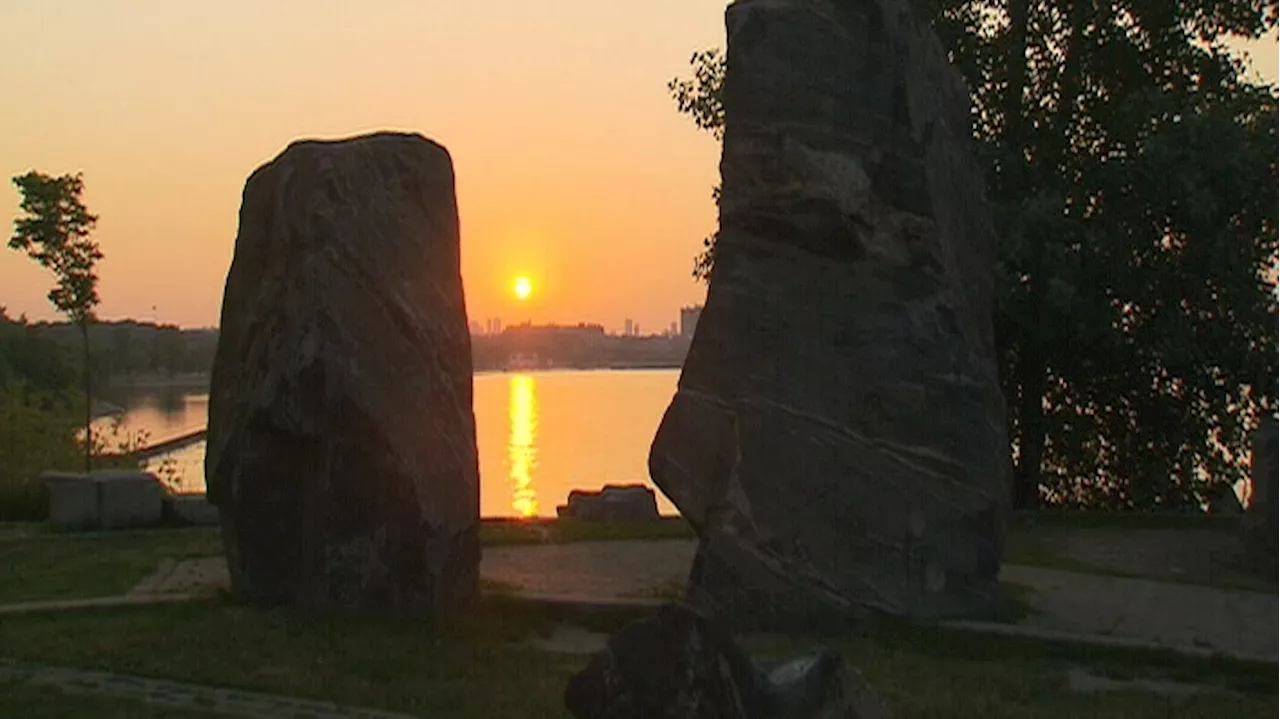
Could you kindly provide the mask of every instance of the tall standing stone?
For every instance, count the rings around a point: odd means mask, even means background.
[[[395,610],[457,607],[477,594],[479,502],[470,345],[460,267],[459,229],[451,158],[444,148],[417,135],[383,133],[336,142],[298,141],[250,176],[244,190],[234,258],[227,280],[211,389],[206,466],[209,499],[220,509],[223,539],[235,592],[258,604],[290,603]]]
[[[869,610],[912,616],[977,615],[994,609],[1011,481],[1009,447],[996,367],[991,316],[994,236],[985,201],[982,171],[972,157],[967,92],[927,24],[912,15],[907,0],[739,0],[729,7],[720,236],[709,294],[673,401],[662,421],[649,456],[652,478],[699,531],[701,541],[689,594],[712,612],[769,621],[822,612],[857,614]]]

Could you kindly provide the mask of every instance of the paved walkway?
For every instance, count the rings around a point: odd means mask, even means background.
[[[1029,589],[1023,598],[1034,612],[1011,625],[980,622],[954,622],[951,627],[1111,645],[1162,647],[1196,655],[1215,654],[1277,662],[1280,601],[1276,594],[1074,572],[1006,564],[1001,579]],[[480,576],[490,587],[528,597],[575,602],[652,604],[674,596],[685,580],[697,545],[691,540],[656,540],[508,546],[484,548]],[[220,556],[165,563],[124,598],[24,605],[23,611],[94,606],[93,602],[137,602],[172,600],[210,595],[229,583],[225,565]]]
[[[1027,635],[1039,635],[1037,630],[1093,637],[1140,640],[1189,653],[1215,652],[1242,658],[1277,662],[1280,598],[1277,594],[1216,588],[1151,580],[1072,572],[1006,564],[1000,578],[1033,589],[1025,599],[1035,612],[1017,622],[1016,626],[1028,629]]]
[[[955,627],[1051,639],[1093,640],[1097,644],[1124,646],[1158,646],[1197,655],[1215,654],[1277,662],[1280,598],[1276,594],[1066,571],[1006,564],[1000,578],[1031,590],[1023,598],[1034,612],[1011,625],[986,622],[955,622]],[[688,539],[640,542],[610,542],[485,548],[481,569],[482,577],[521,592],[545,596],[623,598],[659,596],[686,579],[696,545]]]

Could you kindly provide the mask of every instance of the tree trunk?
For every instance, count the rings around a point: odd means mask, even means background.
[[[85,397],[85,472],[89,473],[91,469],[91,463],[93,444],[93,438],[91,429],[92,417],[90,350],[88,334],[88,320],[81,320],[80,325],[84,358],[83,378]]]
[[[1022,124],[1022,97],[1026,86],[1027,64],[1026,56],[1029,15],[1029,0],[1010,0],[1008,11],[1010,22],[1010,45],[1009,52],[1005,59],[1007,80],[1004,108],[1004,137],[1006,141],[1013,143],[1016,149],[1021,150],[1023,145],[1019,136]]]
[[[1019,408],[1019,419],[1017,437],[1019,455],[1015,470],[1014,505],[1015,509],[1034,509],[1039,505],[1045,440],[1046,436],[1044,416],[1043,399],[1045,392],[1047,370],[1044,359],[1036,347],[1028,346],[1024,355],[1018,362]]]
[[[1014,507],[1033,508],[1039,504],[1047,430],[1043,405],[1049,372],[1042,327],[1047,326],[1042,312],[1049,270],[1045,261],[1047,236],[1042,232],[1035,235],[1028,271],[1030,278],[1029,319],[1018,364],[1019,406],[1018,445],[1019,458],[1015,471]],[[1070,129],[1074,120],[1075,106],[1081,85],[1079,76],[1081,69],[1080,46],[1090,2],[1076,0],[1069,5],[1070,29],[1064,45],[1064,61],[1054,125],[1048,135],[1055,139],[1046,152],[1041,153],[1041,176],[1047,171],[1058,177],[1067,177],[1063,162],[1070,153],[1071,141]],[[1010,12],[1014,45],[1008,62],[1014,62],[1014,52],[1018,53],[1017,60],[1025,67],[1027,0],[1011,0]],[[1007,98],[1007,107],[1020,107],[1022,84],[1018,75],[1017,99]],[[1019,117],[1011,118],[1018,128]],[[1016,83],[1010,82],[1011,93]]]
[[[1025,325],[1029,331],[1023,334],[1023,346],[1018,354],[1014,386],[1018,389],[1018,423],[1016,439],[1020,454],[1016,463],[1013,503],[1016,509],[1030,508],[1038,505],[1041,461],[1043,450],[1043,410],[1040,402],[1043,392],[1043,382],[1035,382],[1037,369],[1043,376],[1043,358],[1035,341],[1037,310],[1033,284],[1031,302],[1032,320]],[[1009,0],[1008,9],[1010,23],[1008,52],[1004,59],[1006,83],[1002,109],[1004,114],[1003,141],[1015,154],[1009,158],[1010,165],[1001,168],[1000,180],[1006,195],[1027,177],[1024,152],[1029,140],[1023,136],[1023,96],[1027,82],[1028,69],[1026,55],[1029,18],[1029,0]]]

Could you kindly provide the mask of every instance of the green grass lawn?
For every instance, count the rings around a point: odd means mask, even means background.
[[[549,626],[549,616],[539,609],[495,599],[486,601],[475,613],[437,627],[427,620],[284,611],[262,611],[220,602],[147,607],[129,611],[99,611],[0,617],[0,646],[9,658],[277,693],[439,717],[501,716],[556,717],[564,684],[580,663],[579,658],[548,655],[519,644]]]
[[[587,664],[586,656],[548,653],[528,647],[527,640],[566,618],[548,609],[491,597],[472,613],[436,624],[420,618],[387,618],[285,610],[256,610],[218,601],[199,603],[0,618],[0,646],[5,656],[30,661],[293,695],[434,717],[563,717],[562,696],[568,678]],[[858,630],[804,635],[751,635],[743,642],[760,659],[782,659],[823,646],[837,648],[852,665],[860,669],[898,717],[1244,717],[1277,715],[1277,683],[1274,665],[1184,658],[1161,652],[1089,648],[949,631],[884,621]],[[1068,690],[1067,671],[1080,665],[1101,676],[1168,678],[1216,687],[1220,693],[1172,698],[1148,692],[1081,694]],[[593,629],[610,633],[635,614],[612,612],[584,622]],[[27,717],[20,699],[12,714]]]
[[[87,534],[35,533],[25,538],[0,541],[0,604],[40,600],[98,597],[124,594],[142,579],[154,572],[163,559],[214,555],[222,552],[218,531],[211,528],[192,528]]]
[[[27,719],[65,719],[69,717],[92,717],[96,719],[225,719],[225,715],[170,707],[151,706],[134,700],[65,693],[56,688],[32,686],[0,680],[0,716]]]

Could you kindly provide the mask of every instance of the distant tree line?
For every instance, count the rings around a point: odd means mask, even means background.
[[[74,471],[84,468],[83,411],[86,401],[83,389],[84,354],[80,350],[81,328],[67,323],[29,323],[24,317],[13,318],[0,306],[0,520],[41,519],[46,514],[45,495],[38,478],[44,470]],[[129,374],[208,372],[217,335],[215,330],[186,330],[127,321],[90,325],[91,359],[95,397],[101,392],[111,395],[111,385],[128,381]],[[95,429],[93,442],[87,446],[92,468],[130,465],[128,454],[147,442],[147,437],[110,428]],[[109,339],[114,336],[123,344],[113,349]],[[127,352],[121,348],[126,339],[130,346]]]
[[[995,323],[999,366],[1010,428],[1017,506],[1048,504],[1112,510],[1196,508],[1247,476],[1247,443],[1261,416],[1276,412],[1277,386],[1277,88],[1253,82],[1225,44],[1231,37],[1258,39],[1277,27],[1277,0],[914,0],[912,4],[933,26],[971,90],[973,126],[999,236]],[[716,48],[692,55],[693,77],[673,79],[668,86],[679,110],[720,140],[725,124],[726,55]],[[714,278],[716,235],[711,235],[694,262],[695,277]]]
[[[211,372],[218,336],[217,329],[182,329],[176,326],[129,320],[117,321],[98,321],[89,327],[90,368],[95,380],[109,385],[142,376],[172,376],[182,374],[206,374]],[[0,317],[0,322],[21,328],[23,333],[71,350],[79,340],[79,328],[64,322],[44,322],[30,323],[25,320]]]
[[[84,397],[81,387],[82,361],[76,351],[32,331],[26,322],[11,320],[0,307],[0,520],[38,519],[44,517],[44,494],[38,483],[40,472],[49,469],[75,470],[83,466],[83,446],[76,438],[76,430],[82,426]]]

